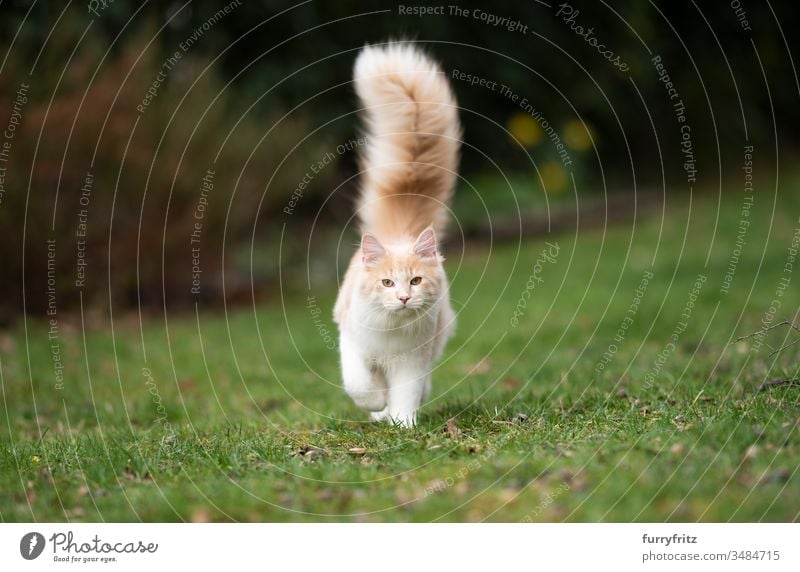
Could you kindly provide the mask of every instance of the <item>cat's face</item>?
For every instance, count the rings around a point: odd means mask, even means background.
[[[361,241],[362,261],[365,270],[362,291],[367,297],[373,307],[391,312],[412,314],[429,309],[440,297],[444,275],[441,259],[436,250],[436,238],[433,229],[427,229],[413,242],[404,247],[385,248],[371,235],[365,234]]]

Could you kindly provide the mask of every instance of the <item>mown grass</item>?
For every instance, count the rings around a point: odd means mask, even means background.
[[[632,225],[583,229],[563,235],[449,252],[448,265],[459,315],[459,331],[435,373],[433,398],[423,409],[419,427],[410,431],[368,422],[339,388],[337,357],[325,337],[336,289],[334,277],[314,275],[309,292],[294,286],[259,306],[176,316],[144,315],[141,330],[137,314],[103,316],[60,316],[58,341],[65,363],[64,389],[56,389],[46,323],[31,320],[0,337],[3,406],[0,410],[0,517],[5,521],[206,521],[431,521],[600,521],[797,521],[800,508],[799,388],[789,385],[758,392],[764,379],[798,377],[797,345],[769,358],[770,349],[796,338],[788,328],[777,328],[763,338],[731,343],[737,337],[759,329],[783,278],[790,277],[773,322],[798,317],[800,261],[786,274],[787,255],[800,213],[795,184],[776,199],[768,186],[757,198],[729,293],[721,290],[735,242],[743,202],[735,189],[726,196],[667,197],[665,212],[636,219]],[[647,271],[654,273],[623,336],[615,336]],[[515,327],[510,320],[532,273],[538,277]],[[547,240],[559,246],[557,258],[534,269]],[[688,318],[682,316],[699,275],[706,277]]]

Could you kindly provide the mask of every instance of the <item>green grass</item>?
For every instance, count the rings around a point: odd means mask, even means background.
[[[137,314],[97,316],[60,316],[59,342],[64,365],[64,389],[56,389],[46,323],[32,320],[0,335],[3,404],[0,408],[0,517],[4,521],[178,521],[182,520],[293,521],[537,521],[780,521],[797,520],[800,500],[799,388],[788,386],[757,392],[764,379],[798,376],[797,345],[769,359],[769,349],[796,338],[784,327],[768,333],[760,350],[752,340],[731,344],[736,337],[757,330],[776,293],[800,214],[800,201],[784,189],[777,204],[765,185],[753,208],[743,253],[727,295],[720,290],[736,238],[741,202],[736,190],[718,204],[717,196],[669,197],[666,213],[637,218],[635,225],[595,228],[547,238],[561,246],[556,263],[545,263],[516,328],[509,323],[546,239],[471,248],[464,254],[450,250],[448,263],[459,320],[459,329],[434,377],[434,391],[415,430],[368,423],[339,387],[337,357],[319,330],[336,331],[329,317],[335,294],[335,279],[313,279],[314,310],[308,308],[305,287],[286,287],[282,296],[256,307],[178,315],[145,314],[141,331]],[[795,319],[800,300],[800,264],[798,260],[774,320]],[[613,340],[645,271],[654,274],[623,339]],[[684,328],[678,324],[700,273],[707,277]],[[677,328],[680,333],[659,368],[656,361]],[[603,370],[596,367],[612,342],[617,349]]]

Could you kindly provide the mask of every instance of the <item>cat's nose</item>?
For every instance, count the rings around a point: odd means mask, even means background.
[[[398,297],[400,301],[404,304],[406,304],[410,298],[409,296],[405,295]]]

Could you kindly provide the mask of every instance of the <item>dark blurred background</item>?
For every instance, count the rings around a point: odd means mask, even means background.
[[[777,165],[790,166],[796,157],[799,89],[792,58],[797,46],[791,2],[620,2],[403,4],[352,1],[289,3],[246,1],[36,3],[13,0],[0,4],[0,111],[1,145],[7,144],[0,199],[0,321],[9,322],[23,310],[43,315],[54,298],[63,312],[82,304],[99,309],[135,307],[180,309],[195,304],[241,303],[271,298],[278,280],[302,284],[307,271],[335,288],[339,246],[348,254],[355,235],[350,218],[356,185],[357,150],[346,144],[360,135],[350,77],[354,56],[364,43],[403,37],[421,42],[450,75],[454,69],[510,88],[517,102],[498,90],[453,79],[465,129],[461,185],[455,207],[462,232],[471,240],[485,240],[490,227],[536,232],[544,220],[557,220],[561,209],[574,219],[576,201],[598,216],[625,215],[637,201],[724,189],[730,177],[740,178],[744,146],[757,148],[763,176],[777,176]],[[681,129],[673,103],[683,101],[697,175],[688,177]],[[671,100],[652,59],[659,56],[679,96]],[[570,157],[567,165],[542,121],[551,126]],[[408,14],[410,7],[430,6],[440,12],[423,16]],[[542,115],[535,117],[518,103],[523,97]]]

